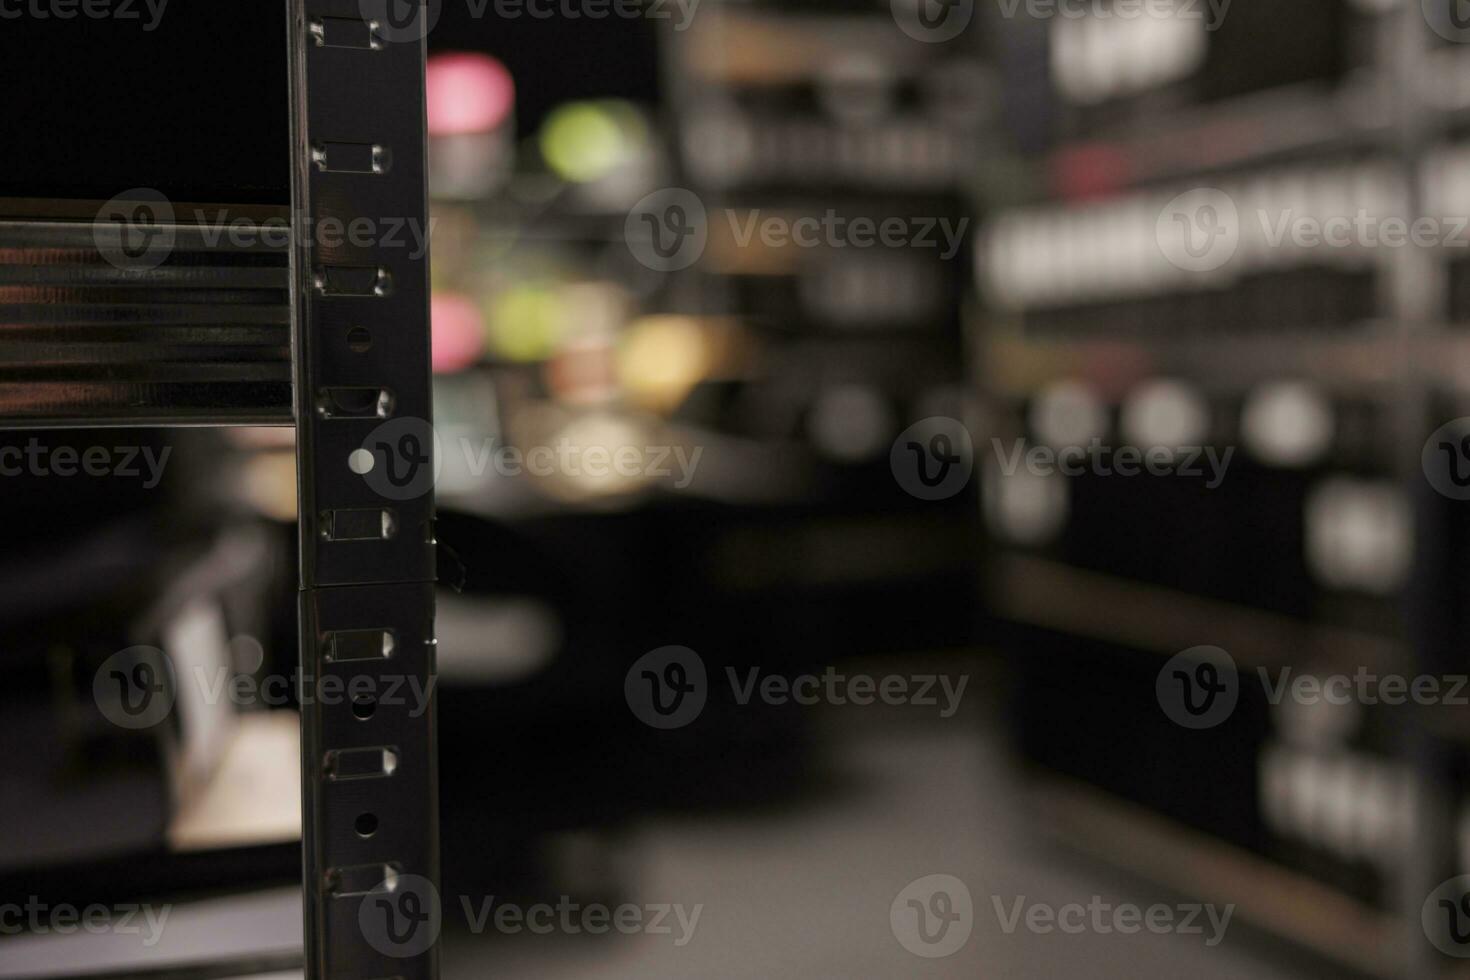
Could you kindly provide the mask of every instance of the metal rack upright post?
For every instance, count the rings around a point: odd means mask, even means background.
[[[435,564],[427,258],[389,244],[388,229],[427,219],[423,6],[406,27],[365,17],[359,0],[290,0],[294,245],[292,253],[292,311],[299,496],[301,666],[304,676],[416,677],[429,691],[435,663],[433,619]],[[303,855],[307,976],[428,978],[436,975],[437,800],[434,710],[415,717],[407,704],[318,699],[302,708]],[[373,222],[372,245],[320,244],[309,231],[327,217]]]

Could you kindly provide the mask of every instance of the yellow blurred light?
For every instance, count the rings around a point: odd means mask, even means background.
[[[282,522],[294,521],[297,517],[297,487],[296,460],[294,452],[269,451],[257,453],[244,462],[240,477],[235,483],[236,489],[245,500],[259,512],[271,519]]]
[[[695,386],[709,375],[712,360],[709,342],[699,321],[690,317],[665,315],[642,318],[631,326],[619,353],[618,366],[620,380],[634,402],[656,410],[669,411],[678,406]]]

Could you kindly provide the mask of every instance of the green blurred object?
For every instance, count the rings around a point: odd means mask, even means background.
[[[541,284],[513,286],[490,298],[487,322],[490,343],[497,352],[509,359],[519,361],[539,361],[550,357],[563,335],[566,318],[566,304],[554,287]]]
[[[648,140],[648,128],[639,111],[629,103],[617,100],[600,100],[569,103],[553,111],[542,127],[539,140],[542,155],[553,172],[565,180],[576,183],[591,183],[606,177],[637,157],[638,151]]]

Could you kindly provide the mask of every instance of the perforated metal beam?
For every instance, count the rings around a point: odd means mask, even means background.
[[[424,81],[425,40],[411,28],[371,17],[372,0],[290,0],[294,240],[290,259],[300,506],[303,830],[307,977],[428,979],[437,975],[438,877],[433,618],[434,542],[427,257],[409,249],[404,224],[426,226]],[[311,230],[327,219],[363,233],[318,237]]]

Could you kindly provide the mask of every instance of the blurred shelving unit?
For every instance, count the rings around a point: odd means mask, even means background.
[[[966,392],[961,307],[968,288],[969,242],[976,214],[970,176],[1000,127],[997,70],[973,31],[930,45],[899,31],[888,3],[707,3],[687,32],[665,32],[662,57],[674,158],[672,179],[698,196],[708,216],[708,242],[701,262],[671,277],[670,298],[676,310],[736,319],[754,340],[759,373],[738,392],[693,402],[690,420],[728,441],[779,446],[797,464],[786,500],[770,499],[722,535],[721,552],[735,550],[752,570],[785,565],[776,581],[799,604],[826,603],[846,594],[849,609],[823,655],[842,656],[882,649],[955,649],[973,643],[973,564],[951,545],[974,538],[977,509],[972,491],[938,505],[907,498],[890,476],[889,452],[900,432],[932,415],[964,418],[973,405]],[[954,247],[847,247],[839,232],[824,232],[811,244],[769,242],[743,232],[775,217],[787,223],[891,219],[959,230]],[[889,623],[901,607],[908,638],[898,639]],[[793,546],[811,561],[790,563]]]
[[[1450,713],[1366,705],[1316,711],[1268,699],[1256,673],[1463,673],[1464,515],[1427,487],[1419,456],[1427,436],[1468,404],[1463,257],[1451,247],[1299,247],[1265,230],[1279,221],[1467,215],[1464,166],[1467,49],[1434,33],[1420,5],[1315,0],[1291,6],[1238,2],[1221,22],[1173,18],[1165,24],[1091,18],[1007,23],[1015,75],[1051,81],[1015,111],[1014,150],[1032,176],[1015,185],[1030,203],[1001,210],[983,227],[975,258],[981,304],[971,319],[978,379],[996,444],[1205,447],[1235,456],[1217,488],[1178,476],[1122,478],[1005,473],[989,458],[984,488],[995,612],[1011,624],[1011,647],[1023,694],[1015,731],[1049,825],[1067,841],[1178,891],[1238,904],[1240,916],[1344,969],[1393,978],[1450,975],[1419,929],[1420,907],[1438,883],[1465,871],[1464,745],[1445,737]],[[1195,732],[1172,725],[1155,697],[1155,678],[1169,657],[1199,645],[1227,649],[1240,669],[1240,705],[1219,729]],[[1222,220],[1234,235],[1212,255]]]

